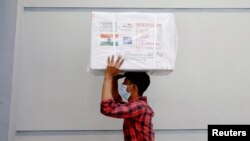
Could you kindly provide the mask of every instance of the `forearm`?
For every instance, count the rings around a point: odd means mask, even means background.
[[[102,98],[100,99],[104,100],[108,99],[112,99],[112,80],[113,82],[112,77],[109,77],[105,76],[104,79],[102,91]]]
[[[130,118],[135,117],[146,112],[146,110],[145,105],[144,105],[140,102],[134,102],[130,104],[119,104],[115,102],[114,101],[109,99],[110,100],[102,101],[101,104],[101,113],[107,116],[118,118]]]
[[[117,102],[121,102],[122,100],[122,99],[119,94],[118,89],[118,80],[116,79],[118,79],[116,75],[114,78],[113,76],[112,87],[112,93],[113,99]]]

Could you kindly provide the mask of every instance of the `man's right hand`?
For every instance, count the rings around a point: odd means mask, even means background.
[[[114,61],[114,55],[110,56],[112,57],[109,56],[107,60],[107,67],[105,71],[105,78],[112,79],[113,79],[113,77],[117,75],[117,74],[121,72],[120,70],[119,70],[124,61],[124,59],[120,56],[119,55],[116,61]]]
[[[115,76],[121,71],[119,70],[124,61],[125,60],[121,58],[121,56],[118,57],[116,61],[114,61],[114,55],[111,56],[113,57],[108,57],[107,64],[108,62],[107,67],[105,73],[104,81],[103,83],[102,96],[102,100],[110,99],[113,98],[113,96],[114,90],[112,90],[113,80],[114,76]],[[116,92],[117,94],[116,95],[119,93],[117,92]],[[114,97],[117,98],[115,95]],[[115,88],[114,85],[113,88]]]

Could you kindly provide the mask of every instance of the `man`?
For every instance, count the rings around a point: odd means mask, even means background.
[[[152,118],[154,114],[153,110],[150,107],[147,102],[147,98],[143,94],[148,87],[150,83],[150,79],[148,75],[144,72],[126,72],[123,76],[119,75],[120,71],[119,69],[122,64],[124,60],[120,57],[117,58],[117,60],[114,60],[114,56],[110,57],[112,58],[108,57],[107,66],[105,73],[102,92],[101,103],[101,113],[107,116],[118,118],[124,118],[123,128],[124,138],[125,141],[154,141],[154,134],[152,122]],[[123,83],[119,85],[119,93],[118,90],[118,79],[122,77],[126,77]],[[129,101],[127,102],[122,101],[122,98]]]

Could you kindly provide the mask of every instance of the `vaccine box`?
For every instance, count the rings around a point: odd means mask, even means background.
[[[120,55],[124,58],[124,62],[120,69],[123,71],[142,71],[149,72],[149,74],[167,74],[174,70],[177,50],[177,33],[174,16],[172,13],[156,13],[134,12],[92,12],[91,42],[90,63],[89,67],[89,71],[94,74],[102,74],[106,68],[107,64],[107,60],[108,56],[115,55],[116,57]]]

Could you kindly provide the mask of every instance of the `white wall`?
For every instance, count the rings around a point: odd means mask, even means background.
[[[16,18],[17,0],[1,0],[0,3],[0,141],[7,141],[8,135],[9,124],[10,102],[11,94],[12,86],[11,88],[12,82],[12,72],[13,64],[14,50],[16,22]]]
[[[89,32],[88,26],[90,25],[90,9],[97,9],[105,7],[119,7],[119,2],[110,0],[102,4],[96,0],[85,2],[87,1],[48,1],[44,0],[38,1],[28,0],[24,0],[24,4],[20,2],[20,11],[19,13],[22,17],[18,19],[19,25],[17,37],[21,39],[17,41],[16,52],[22,54],[31,53],[31,55],[24,55],[24,57],[16,56],[16,66],[20,65],[14,74],[20,78],[15,80],[23,80],[34,83],[29,83],[15,82],[15,96],[12,109],[12,140],[21,141],[41,140],[50,141],[54,140],[67,141],[90,140],[97,141],[106,140],[117,141],[122,140],[122,134],[120,130],[120,122],[114,121],[110,126],[111,120],[102,117],[105,123],[101,123],[98,111],[98,107],[84,107],[86,103],[94,106],[99,96],[98,94],[83,93],[87,96],[82,97],[81,93],[85,88],[89,92],[97,92],[100,90],[94,90],[97,84],[100,88],[102,78],[90,77],[85,71],[85,66],[88,58],[88,49],[82,49],[82,45],[89,46],[89,38],[80,40]],[[234,84],[242,84],[241,77],[245,82],[250,78],[247,74],[249,61],[246,61],[249,43],[247,39],[248,27],[250,11],[247,7],[250,2],[243,3],[231,1],[196,1],[177,2],[156,0],[153,3],[154,8],[168,8],[163,10],[177,12],[177,19],[180,36],[180,48],[177,60],[177,69],[175,73],[169,77],[160,78],[152,78],[158,83],[153,83],[148,92],[156,95],[154,96],[149,96],[157,115],[156,127],[167,127],[169,124],[170,129],[165,128],[156,130],[156,141],[174,140],[175,141],[199,141],[207,139],[206,126],[208,122],[225,123],[249,122],[250,113],[246,113],[248,104],[244,99],[250,98],[246,93],[248,89],[245,85],[239,85],[234,89]],[[61,77],[64,73],[57,72],[56,74],[59,81],[47,76],[54,76],[50,71],[42,70],[46,77],[42,77],[36,74],[41,74],[39,67],[33,66],[28,69],[22,66],[28,66],[38,59],[49,62],[53,60],[60,67],[65,69],[67,76]],[[134,8],[150,8],[152,1],[140,5],[140,0],[126,3],[121,7]],[[77,20],[77,24],[82,23],[80,34],[74,34],[77,28],[70,26],[65,17],[73,21]],[[70,41],[77,41],[69,51],[64,45],[71,42],[56,42],[47,37],[51,36],[59,41],[63,39]],[[78,77],[72,78],[71,70],[64,66],[60,59],[65,59],[67,65],[73,65],[68,68],[77,68]],[[69,34],[64,34],[61,27],[57,27],[59,21],[64,21],[61,25],[69,27]],[[51,86],[66,86],[70,84],[68,80],[76,85],[57,90],[51,88]],[[167,96],[161,95],[156,88],[160,86],[162,91],[173,91]],[[95,112],[87,113],[93,117],[92,121],[88,122],[85,113],[91,109]],[[67,118],[61,118],[57,120],[58,114],[63,114],[64,111],[68,111],[65,116]],[[199,114],[199,111],[205,112],[204,109],[215,115]],[[189,65],[199,65],[194,72]],[[74,117],[77,110],[86,112]],[[222,113],[226,113],[227,116],[220,118],[215,118]],[[53,81],[58,82],[66,85],[53,85]],[[79,50],[74,56],[66,56],[75,53],[71,50]],[[224,50],[228,51],[226,55],[220,57]],[[227,110],[228,105],[235,106],[231,110]],[[228,91],[230,94],[226,101],[222,100],[226,97]],[[218,89],[222,94],[216,95],[216,100],[213,94],[218,93]],[[72,97],[68,96],[66,91],[72,92]],[[63,109],[59,108],[66,103],[72,106],[64,106]],[[43,79],[45,83],[41,83],[36,79]],[[57,48],[59,44],[63,47],[60,51]],[[83,85],[92,84],[90,89]],[[190,8],[188,9],[167,9],[169,8]],[[230,19],[237,19],[239,23],[234,20],[232,24]],[[55,71],[60,69],[46,67]],[[236,95],[237,90],[244,92]],[[32,84],[32,88],[25,86],[28,84]],[[42,89],[40,84],[49,89]],[[234,39],[233,33],[239,35]],[[48,32],[55,30],[58,32],[51,32],[48,36]],[[230,55],[237,57],[235,61]],[[229,65],[233,65],[235,69],[231,69]],[[36,90],[39,95],[35,96],[34,93]],[[77,18],[78,13],[83,19]],[[230,76],[231,72],[238,75]],[[98,129],[101,125],[105,129]],[[113,131],[106,131],[107,127]],[[28,80],[23,79],[25,74]],[[159,101],[159,98],[168,101]],[[232,99],[236,99],[236,102],[231,102]],[[238,111],[239,106],[244,108]],[[195,23],[197,19],[201,24]],[[23,6],[27,8],[23,12]],[[233,25],[239,25],[239,29]],[[194,75],[196,71],[200,75]],[[24,93],[18,93],[20,89]],[[236,81],[230,82],[231,78]],[[78,36],[79,40],[73,38]],[[42,60],[50,58],[51,56],[51,60]],[[233,113],[235,112],[239,112],[238,115]],[[57,54],[55,59],[53,54]],[[190,81],[192,83],[182,83]],[[167,89],[165,84],[170,87]],[[201,36],[206,33],[207,36]],[[76,101],[71,104],[70,101]],[[72,122],[63,122],[68,120]],[[225,60],[230,62],[224,63]],[[22,72],[17,71],[19,68]],[[210,89],[211,84],[214,86]],[[74,21],[71,25],[75,25]],[[211,61],[210,57],[214,57]],[[169,107],[164,108],[164,105]],[[96,123],[93,128],[93,123]],[[47,45],[49,42],[51,46]],[[80,109],[73,109],[77,107]],[[40,121],[44,121],[37,124]]]
[[[121,131],[75,131],[73,132],[67,131],[65,132],[31,132],[21,133],[21,135],[17,137],[16,141],[68,141],[101,141],[105,140],[112,141],[123,141],[123,136]],[[167,130],[165,131],[156,131],[156,136],[155,141],[206,141],[207,137],[206,130]]]

